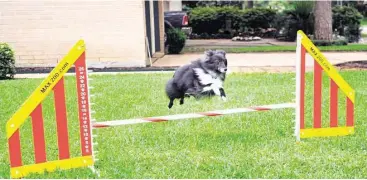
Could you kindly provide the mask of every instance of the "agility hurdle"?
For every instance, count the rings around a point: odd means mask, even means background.
[[[171,121],[233,114],[289,108],[295,108],[296,112],[295,135],[298,142],[302,138],[329,136],[335,136],[348,135],[354,133],[354,112],[355,92],[342,78],[316,47],[312,43],[302,31],[299,31],[297,40],[296,83],[296,103],[289,103],[258,106],[243,108],[210,111],[199,113],[180,114],[165,116],[98,122],[92,120],[90,105],[89,81],[85,55],[85,45],[83,40],[78,41],[61,62],[53,69],[49,75],[9,120],[6,125],[9,150],[10,167],[10,176],[13,178],[20,178],[26,176],[31,173],[42,173],[45,171],[51,172],[57,169],[69,169],[83,167],[90,167],[94,172],[95,155],[92,129],[96,129],[133,124]],[[76,83],[79,120],[81,156],[70,158],[66,111],[66,107],[64,83],[64,74],[74,65],[76,75]],[[56,117],[57,134],[59,153],[59,160],[53,161],[47,161],[42,111],[42,102],[52,91],[54,94],[54,102]],[[313,127],[305,129],[305,58],[306,50],[315,59],[314,80]],[[20,128],[25,122],[28,117],[31,117],[32,123],[35,163],[28,165],[23,165],[22,160],[20,137]],[[321,87],[322,70],[324,70],[331,79],[330,94],[330,127],[325,127],[321,128]],[[337,94],[338,87],[342,90],[347,97],[347,125],[344,127],[338,127],[337,111],[338,106]]]
[[[345,80],[340,75],[334,67],[329,63],[324,55],[320,51],[302,31],[297,31],[296,68],[296,113],[295,134],[298,142],[302,138],[334,136],[340,136],[352,134],[354,133],[354,114],[355,92]],[[313,73],[314,71],[313,90],[313,128],[305,128],[305,83],[306,51],[314,58],[314,66]],[[329,116],[330,122],[329,127],[321,128],[322,120],[322,74],[323,70],[330,77],[330,107]],[[346,97],[346,126],[342,127],[338,127],[338,89],[342,90]]]
[[[49,75],[38,87],[17,111],[6,124],[10,164],[10,174],[11,178],[20,178],[32,173],[41,173],[46,170],[50,172],[60,169],[69,169],[81,167],[90,167],[94,170],[93,142],[91,122],[91,117],[88,81],[88,73],[85,58],[85,45],[83,40],[79,40],[74,46],[55,68],[51,71]],[[81,151],[80,156],[76,157],[70,157],[66,107],[64,83],[64,75],[74,64],[76,75],[76,81],[78,109],[79,116]],[[42,102],[52,91],[54,95],[54,102],[56,118],[58,151],[58,160],[54,161],[47,161],[46,146],[44,131],[44,124],[42,110]],[[35,164],[27,165],[23,165],[20,140],[20,128],[25,122],[28,117],[31,117],[34,149]]]

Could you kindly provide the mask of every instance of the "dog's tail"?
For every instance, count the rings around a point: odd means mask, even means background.
[[[166,87],[166,94],[169,99],[172,99],[179,98],[181,93],[180,92],[177,88],[173,81],[173,79],[171,79],[167,82]]]

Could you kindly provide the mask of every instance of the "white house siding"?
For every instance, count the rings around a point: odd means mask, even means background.
[[[42,67],[55,65],[80,38],[85,40],[87,49],[86,54],[89,64],[98,63],[108,64],[111,66],[147,66],[147,54],[145,40],[145,22],[144,5],[143,1],[135,0],[31,0],[0,0],[0,42],[7,42],[14,48],[16,55],[16,65],[19,67],[38,66]]]

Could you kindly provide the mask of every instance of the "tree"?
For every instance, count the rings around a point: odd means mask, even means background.
[[[315,39],[320,40],[326,40],[331,41],[332,39],[332,12],[331,3],[333,3],[329,0],[325,0],[327,1],[315,1],[314,18],[315,16],[314,31],[314,35]]]

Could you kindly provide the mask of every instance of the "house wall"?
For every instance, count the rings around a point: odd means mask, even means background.
[[[171,0],[170,3],[170,11],[182,11],[182,1],[180,0]]]
[[[164,3],[164,10],[167,11],[182,11],[182,1],[180,0],[166,0]]]
[[[86,53],[88,64],[99,63],[107,64],[107,66],[147,66],[147,53],[145,39],[145,25],[144,2],[133,0],[120,1],[114,0],[46,0],[34,0],[30,1],[20,0],[0,0],[0,42],[7,42],[12,46],[16,54],[16,65],[24,67],[33,66],[43,67],[46,66],[54,66],[80,38],[84,39],[86,43],[87,49]]]

